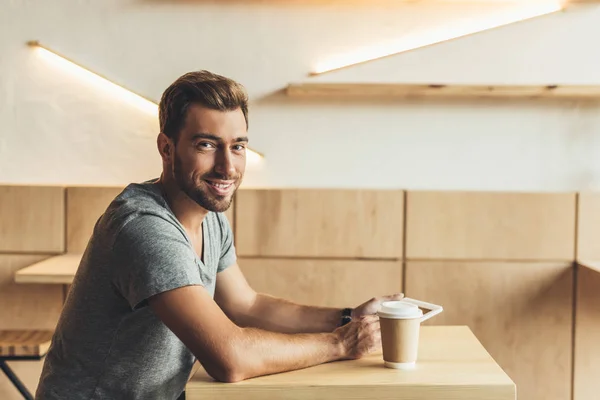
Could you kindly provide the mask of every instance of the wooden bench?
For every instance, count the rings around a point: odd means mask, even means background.
[[[46,354],[50,346],[53,333],[52,331],[18,330],[0,330],[0,368],[5,374],[25,399],[30,400],[34,398],[21,381],[6,363],[6,361],[14,361],[41,360]]]

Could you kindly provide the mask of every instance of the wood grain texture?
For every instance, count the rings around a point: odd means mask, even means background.
[[[51,257],[35,263],[19,270],[15,274],[14,280],[18,283],[24,283],[63,284],[67,285],[72,283],[82,258],[82,254],[64,254],[57,256]]]
[[[580,192],[578,198],[578,226],[577,249],[577,259],[587,259],[600,260],[600,193],[596,192]]]
[[[186,398],[209,400],[216,399],[243,400],[284,399],[289,400],[340,399],[365,400],[369,399],[430,400],[515,400],[515,385],[489,355],[469,329],[463,326],[447,327],[424,326],[420,334],[418,369],[408,372],[384,368],[381,352],[358,360],[334,362],[294,371],[255,378],[233,384],[225,384],[214,382],[201,367],[188,383],[186,389]]]
[[[0,252],[7,253],[62,253],[65,248],[64,220],[65,216],[64,209],[64,189],[60,187],[30,186],[0,186]]]
[[[407,208],[406,253],[408,259],[463,259],[486,260],[573,260],[575,243],[575,216],[576,212],[575,193],[514,193],[492,192],[427,192],[415,191],[407,193]]]
[[[0,356],[33,356],[40,357],[45,355],[49,349],[52,338],[53,331],[45,330],[0,330]]]
[[[575,336],[574,383],[574,393],[573,400],[595,400],[599,397],[600,389],[600,382],[598,378],[600,374],[600,272],[600,261],[590,265],[585,261],[578,266],[577,281],[577,290]]]
[[[517,384],[519,399],[536,400],[567,400],[571,396],[573,268],[569,262],[531,263],[413,261],[406,264],[406,296],[442,305],[445,309],[442,313],[425,322],[424,325],[468,325],[498,363]]]
[[[290,83],[286,91],[288,96],[297,97],[312,97],[317,98],[336,97],[362,97],[366,98],[379,97],[408,98],[459,98],[478,99],[482,98],[505,99],[600,99],[600,86],[594,85],[556,85],[552,84],[546,85],[467,85],[445,84],[411,84],[390,82],[386,83],[318,82]]]
[[[50,257],[37,255],[0,255],[0,305],[0,330],[27,330],[31,329],[42,330],[53,330],[58,320],[62,305],[62,291],[60,285],[27,284],[29,285],[14,283],[14,276],[17,271],[30,265]]]
[[[283,190],[242,190],[238,192],[236,213],[237,251],[240,256],[338,257],[367,258],[402,258],[403,238],[403,192],[398,190],[285,189]]]
[[[402,287],[402,261],[379,261],[336,260],[268,259],[248,259],[240,258],[238,262],[242,271],[249,283],[256,291],[287,299],[304,304],[338,307],[352,307],[357,306],[375,296],[385,295],[400,292]]]
[[[93,231],[95,224],[111,202],[123,189],[123,187],[66,187],[67,209],[67,252],[76,253],[80,253],[84,252]]]

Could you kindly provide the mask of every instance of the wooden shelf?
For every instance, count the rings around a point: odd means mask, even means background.
[[[577,263],[579,266],[587,268],[598,273],[600,273],[600,261],[584,260],[578,260]]]
[[[22,269],[15,273],[15,282],[20,283],[32,283],[55,284],[71,284],[82,257],[82,254],[63,254],[63,255],[52,257]]]
[[[588,85],[565,85],[460,85],[426,84],[380,83],[315,83],[290,84],[287,88],[287,95],[294,97],[304,97],[323,98],[334,97],[339,98],[356,97],[371,98],[375,97],[384,98],[491,98],[516,99],[585,99],[589,100],[600,99],[600,86]]]

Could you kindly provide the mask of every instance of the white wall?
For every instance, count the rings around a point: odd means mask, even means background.
[[[554,191],[600,189],[600,106],[573,103],[505,102],[330,102],[289,99],[279,93],[288,83],[306,80],[310,69],[333,56],[419,32],[475,18],[488,18],[505,6],[491,3],[473,4],[402,4],[395,0],[360,1],[322,0],[227,0],[223,1],[193,0],[15,1],[0,0],[0,183],[51,184],[120,184],[152,178],[160,172],[160,160],[154,145],[158,126],[155,116],[146,113],[45,61],[24,43],[36,39],[75,60],[148,97],[158,100],[163,90],[183,72],[204,68],[235,78],[248,88],[252,101],[250,113],[250,144],[267,156],[262,165],[248,170],[245,187],[338,187]],[[595,38],[600,37],[600,8],[589,5],[323,75],[320,79],[364,81],[378,79],[412,82],[516,83],[600,83],[600,54],[595,47]]]

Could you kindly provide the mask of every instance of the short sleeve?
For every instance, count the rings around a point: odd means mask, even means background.
[[[145,215],[135,218],[124,226],[118,234],[113,245],[113,258],[114,262],[112,274],[113,282],[118,290],[128,302],[133,310],[147,305],[147,299],[154,295],[180,287],[192,285],[202,285],[200,273],[195,261],[194,251],[186,240],[182,232],[172,223],[160,217],[151,215]]]
[[[218,264],[217,272],[221,272],[230,266],[234,264],[237,260],[236,252],[234,242],[233,233],[229,222],[227,218],[224,214],[219,213],[218,216],[221,228],[221,252]]]

